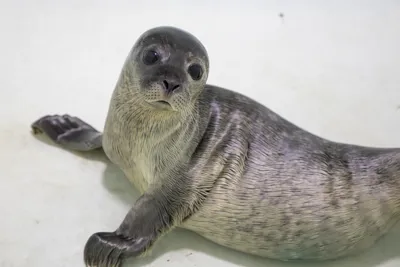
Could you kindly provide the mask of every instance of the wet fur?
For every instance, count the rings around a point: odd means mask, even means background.
[[[321,260],[334,259],[362,251],[373,245],[400,217],[400,149],[370,148],[332,142],[314,135],[289,122],[264,106],[247,97],[229,90],[205,84],[191,103],[176,102],[179,112],[157,110],[143,103],[144,96],[141,92],[136,63],[129,59],[139,49],[133,49],[125,64],[111,100],[102,139],[102,146],[109,159],[121,168],[129,179],[143,194],[127,215],[120,227],[114,233],[97,233],[90,238],[85,249],[86,262],[97,261],[93,266],[117,266],[122,258],[142,255],[151,248],[160,237],[175,227],[181,227],[192,230],[217,243],[247,253],[280,260],[295,260],[302,259]]]

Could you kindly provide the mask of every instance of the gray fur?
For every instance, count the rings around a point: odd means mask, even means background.
[[[176,227],[190,229],[219,244],[247,253],[280,260],[322,260],[333,259],[360,252],[372,246],[400,217],[400,149],[371,148],[333,142],[314,135],[289,122],[259,103],[235,92],[206,84],[209,66],[207,52],[201,43],[189,33],[170,27],[159,27],[144,33],[132,49],[125,63],[111,100],[102,139],[102,146],[109,159],[121,168],[128,178],[143,194],[114,233],[97,233],[90,237],[85,247],[85,259],[87,266],[119,266],[123,258],[143,255],[164,234]],[[141,53],[150,46],[158,48],[163,59],[157,66],[144,66],[141,62]],[[202,65],[206,71],[199,81],[192,81],[186,70],[191,63],[190,59]],[[180,85],[179,90],[166,95],[160,82],[163,78],[172,79]],[[170,105],[154,104],[160,100],[168,101]]]

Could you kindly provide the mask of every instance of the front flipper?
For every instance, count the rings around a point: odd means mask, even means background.
[[[33,130],[34,134],[43,133],[51,139],[52,141],[66,149],[77,151],[88,151],[100,148],[102,147],[102,134],[90,125],[76,117],[74,117],[67,115],[49,115],[41,118],[34,122],[31,126]]]
[[[177,183],[167,183],[160,189],[146,193],[140,197],[131,209],[120,226],[116,231],[107,233],[103,232],[93,234],[88,240],[85,246],[84,253],[84,260],[87,267],[112,267],[121,266],[123,260],[130,257],[137,257],[142,255],[149,250],[161,235],[169,231],[175,226],[180,224],[184,218],[189,216],[191,212],[191,202],[189,196],[188,191]]]

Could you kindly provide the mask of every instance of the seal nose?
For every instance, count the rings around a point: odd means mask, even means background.
[[[164,80],[163,79],[163,83],[164,89],[168,92],[172,92],[181,86],[180,85],[180,84],[176,82],[169,80],[170,81]]]

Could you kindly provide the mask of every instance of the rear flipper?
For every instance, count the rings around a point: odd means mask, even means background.
[[[76,117],[72,117],[68,115],[49,115],[42,117],[36,121],[31,125],[34,134],[43,133],[51,139],[55,143],[66,149],[77,151],[91,151],[102,147],[102,133],[98,131],[90,125]]]

